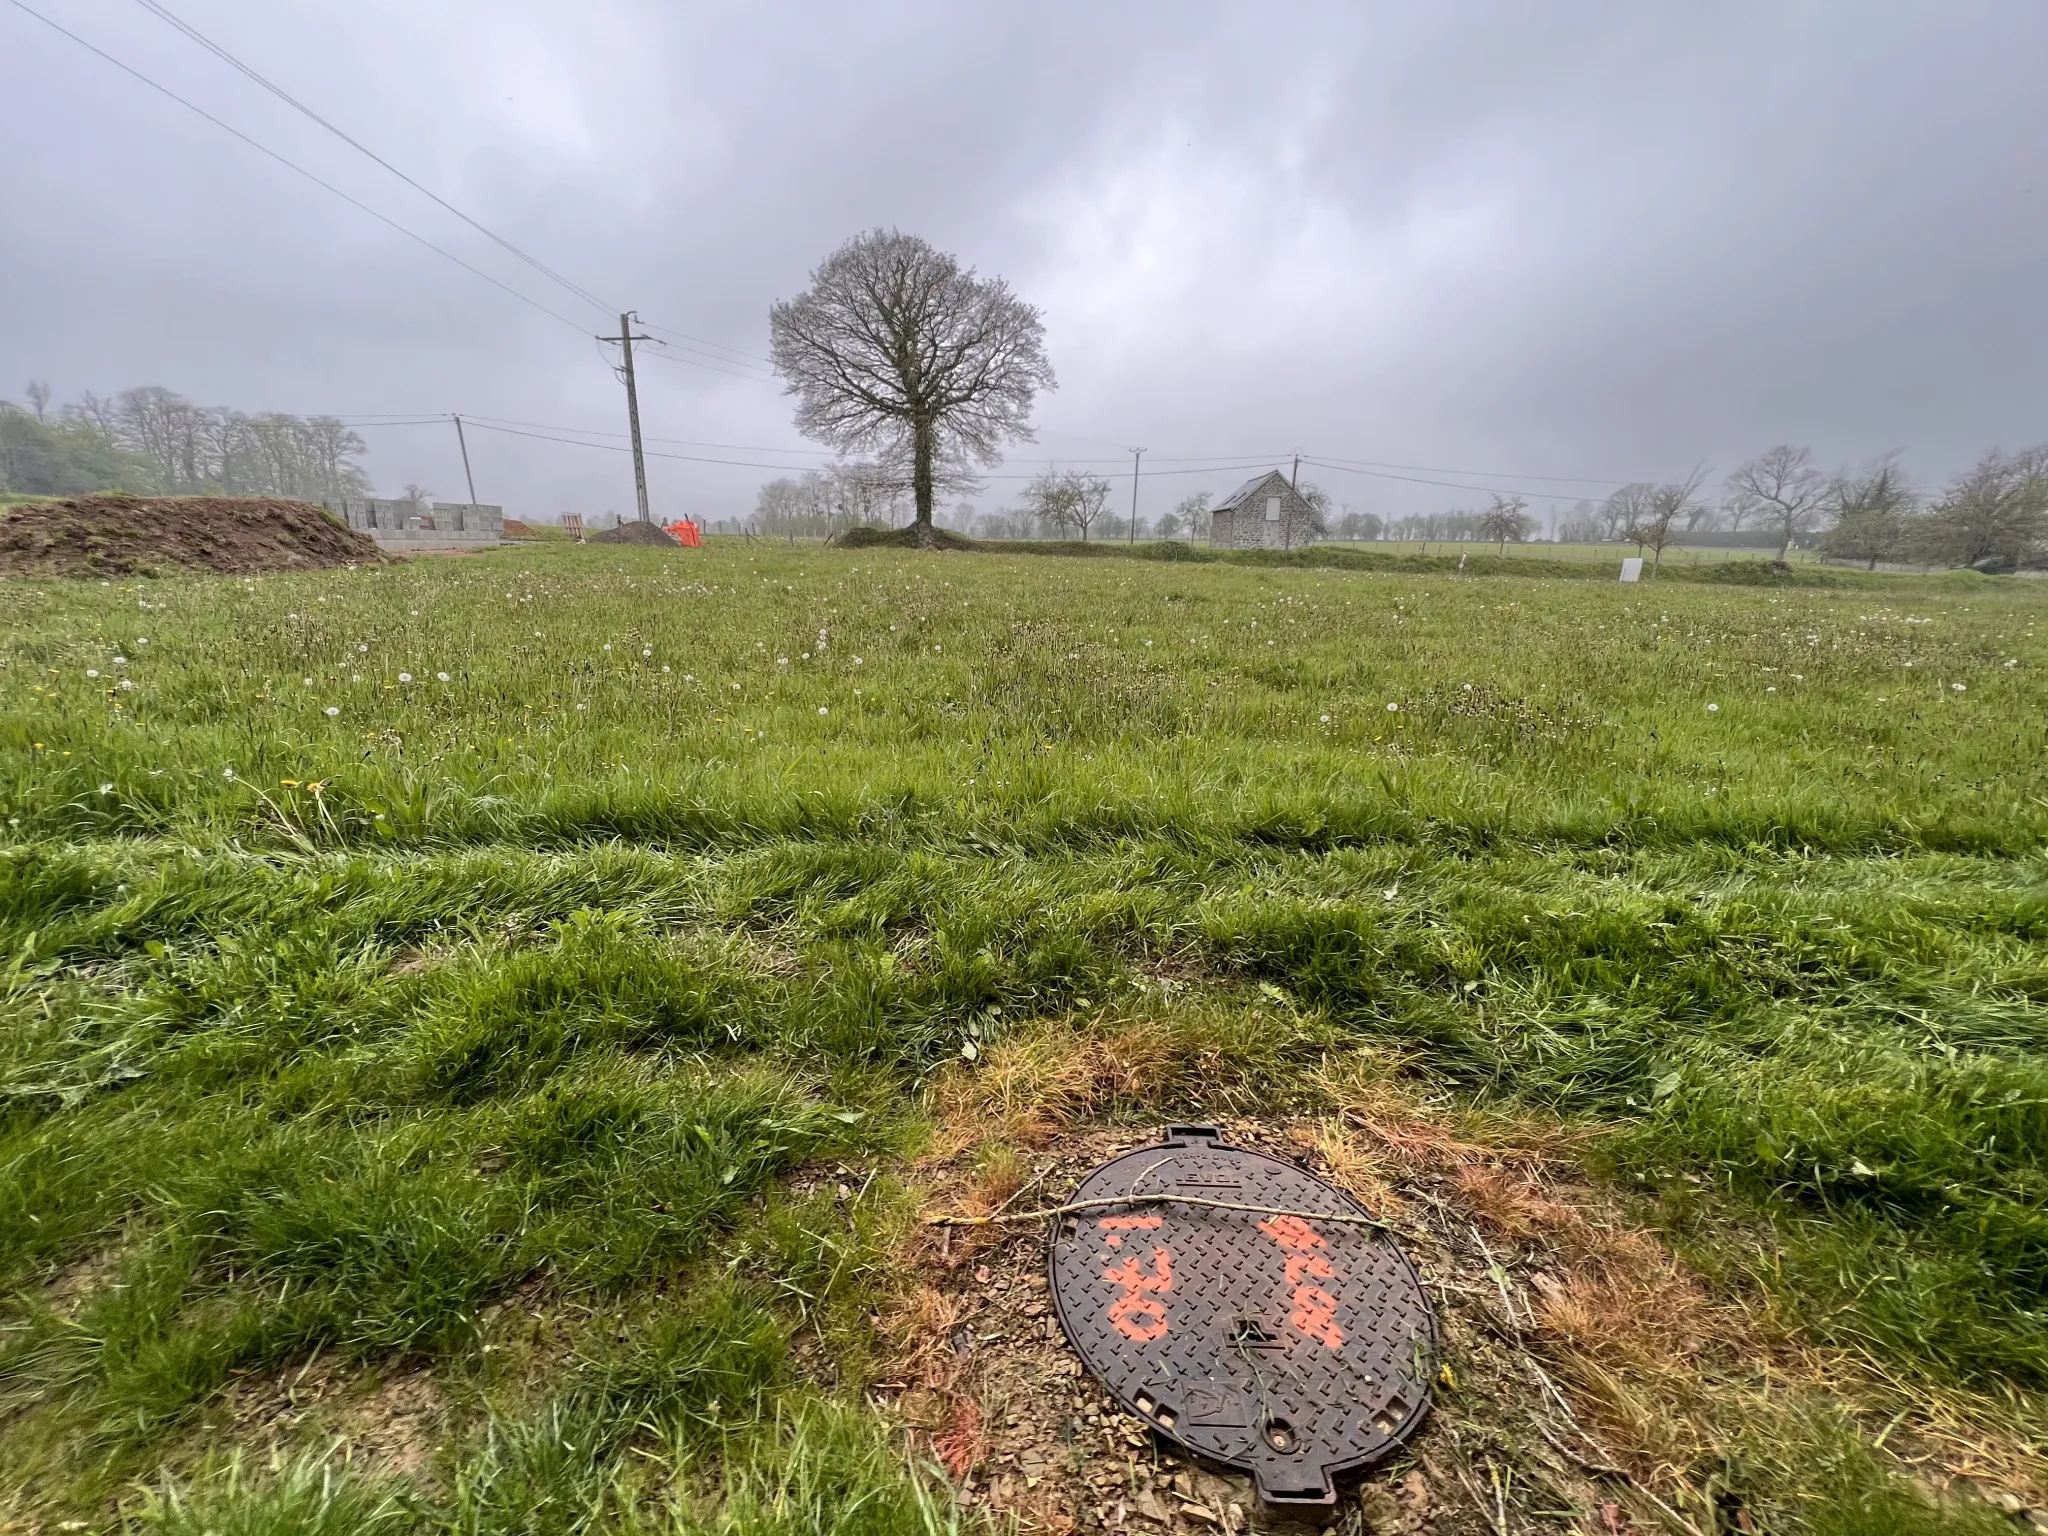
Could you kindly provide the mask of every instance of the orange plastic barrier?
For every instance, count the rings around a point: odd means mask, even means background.
[[[698,525],[692,520],[680,519],[665,526],[664,530],[676,538],[681,545],[688,548],[698,548],[702,546],[701,532]]]

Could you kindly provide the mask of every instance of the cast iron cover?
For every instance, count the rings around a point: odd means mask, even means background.
[[[1277,1504],[1334,1503],[1337,1476],[1380,1459],[1418,1427],[1427,1411],[1436,1353],[1435,1317],[1411,1263],[1379,1228],[1354,1221],[1323,1221],[1137,1197],[1168,1195],[1302,1213],[1368,1215],[1351,1197],[1290,1163],[1223,1143],[1215,1127],[1174,1126],[1160,1143],[1125,1153],[1094,1170],[1065,1203],[1116,1202],[1059,1218],[1050,1249],[1051,1294],[1061,1326],[1083,1361],[1117,1399],[1163,1434],[1205,1457],[1252,1473],[1260,1499]]]

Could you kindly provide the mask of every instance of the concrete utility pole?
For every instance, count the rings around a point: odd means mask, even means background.
[[[1290,491],[1298,490],[1298,472],[1301,455],[1297,451],[1293,457],[1293,463],[1289,478]],[[1283,520],[1283,548],[1291,550],[1291,506],[1288,517]]]
[[[626,388],[639,520],[643,522],[651,522],[638,407],[632,348],[632,341],[653,339],[644,333],[636,335],[630,328],[636,314],[630,311],[620,314],[621,333],[614,337],[598,337],[601,341],[621,344],[623,351],[623,362],[619,371]]]
[[[475,506],[477,500],[461,417],[455,413],[452,418],[457,432],[469,495],[469,502]]]
[[[1133,480],[1129,543],[1134,545],[1137,525],[1138,487],[1139,471],[1139,459],[1147,449],[1141,447],[1132,449],[1133,457]]]

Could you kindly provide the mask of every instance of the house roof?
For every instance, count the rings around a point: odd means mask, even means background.
[[[1280,493],[1299,500],[1299,495],[1286,483],[1286,477],[1276,468],[1248,481],[1215,506],[1214,511],[1234,511],[1270,482],[1278,480]]]

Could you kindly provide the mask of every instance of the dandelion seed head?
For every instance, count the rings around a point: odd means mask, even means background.
[[[1398,712],[1400,707],[1397,702],[1390,701],[1386,707],[1388,712]]]
[[[436,673],[437,680],[445,683],[451,680],[450,674],[444,670]]]
[[[828,715],[829,711],[828,707],[824,706],[819,706],[817,713],[822,717]]]
[[[1705,706],[1708,713],[1717,713],[1720,707],[1717,703],[1709,703]]]
[[[324,708],[324,714],[330,717],[337,717],[340,712],[339,707],[330,705]]]
[[[87,669],[85,675],[89,678],[97,678],[101,675],[97,669]]]
[[[118,665],[126,665],[128,660],[124,655],[117,655],[113,657],[113,664]]]
[[[132,680],[123,678],[119,681],[118,686],[120,689],[127,690],[133,689],[135,685]]]
[[[360,653],[367,653],[369,649],[368,643],[359,643],[358,649]]]
[[[1962,683],[1959,682],[1950,684],[1953,692],[1961,693],[1966,691],[1966,685]]]
[[[644,658],[651,658],[652,652],[650,647],[643,647],[641,654]]]
[[[402,670],[398,675],[398,681],[403,684],[410,684],[413,680],[412,674]]]

